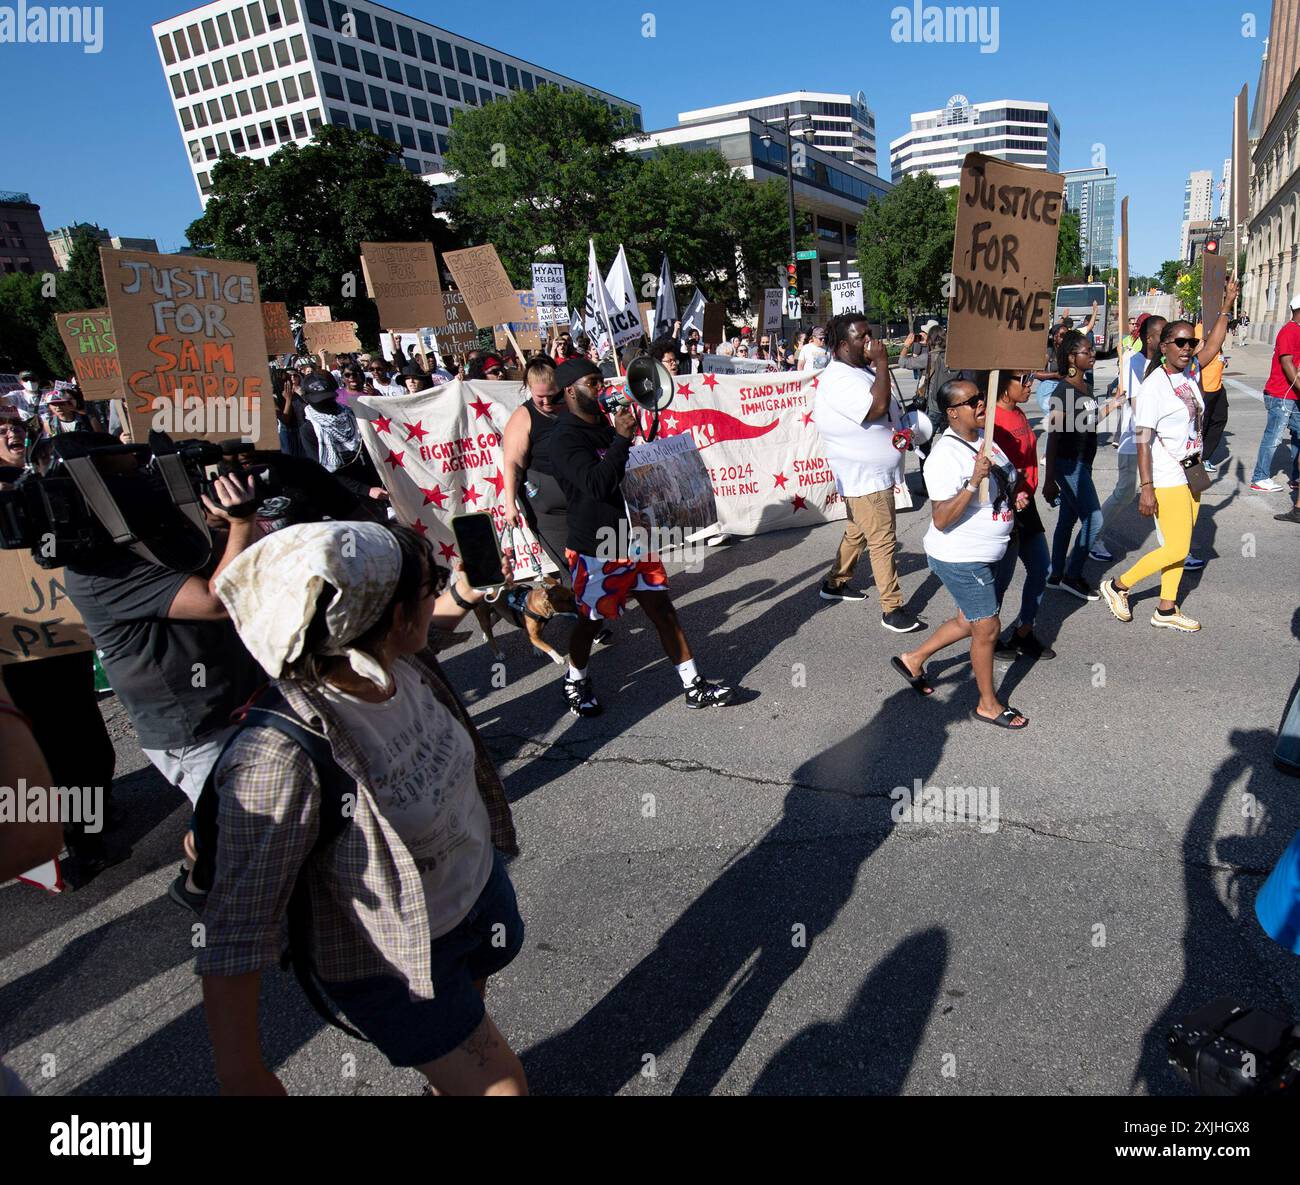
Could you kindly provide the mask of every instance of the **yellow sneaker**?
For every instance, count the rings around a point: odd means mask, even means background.
[[[1099,586],[1099,590],[1109,609],[1116,618],[1123,622],[1132,622],[1132,613],[1128,603],[1128,590],[1120,590],[1113,579],[1105,579]]]
[[[1202,628],[1199,622],[1187,616],[1176,607],[1171,614],[1162,614],[1157,608],[1151,619],[1151,624],[1158,627],[1174,629],[1183,632],[1197,632]]]

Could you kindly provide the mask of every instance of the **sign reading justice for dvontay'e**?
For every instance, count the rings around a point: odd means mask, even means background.
[[[402,330],[441,326],[446,323],[434,246],[427,242],[401,242],[387,243],[361,242],[361,260],[368,293],[378,306],[382,328]]]
[[[1064,209],[1063,176],[1005,162],[976,152],[965,156],[960,179],[947,336],[947,365],[954,370],[1028,369],[1040,366],[1053,317],[1055,266],[1060,218]]]
[[[270,396],[265,334],[255,265],[247,263],[119,250],[105,247],[100,249],[105,286],[123,374],[126,407],[133,436],[142,441],[155,428],[180,436],[220,441],[238,437],[250,439],[264,448],[278,448],[274,403]]]

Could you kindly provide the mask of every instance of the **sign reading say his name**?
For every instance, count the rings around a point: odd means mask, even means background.
[[[246,263],[100,248],[109,308],[121,363],[130,426],[135,438],[143,441],[151,428],[186,436],[219,441],[240,435],[266,447],[278,447],[274,402],[270,397],[265,334],[255,265]]]
[[[63,568],[49,570],[38,566],[28,551],[0,551],[0,665],[33,660],[59,654],[76,653],[92,649],[92,643],[80,614],[65,591]]]
[[[440,326],[446,323],[435,253],[432,243],[382,243],[362,242],[361,259],[369,296],[377,303],[382,327],[394,329],[414,329]]]
[[[519,307],[517,295],[500,260],[494,245],[485,244],[480,246],[444,253],[444,260],[465,300],[474,321],[479,328],[488,328],[509,322],[517,315]]]
[[[56,316],[56,323],[62,340],[72,362],[77,384],[88,401],[120,398],[123,393],[122,375],[111,317],[106,308],[86,311],[62,313]]]
[[[262,308],[264,329],[266,340],[266,351],[268,356],[296,353],[297,348],[291,328],[286,304],[282,302],[262,302]]]
[[[1052,325],[1056,250],[1063,204],[1063,176],[1006,162],[978,153],[968,153],[963,164],[960,181],[947,340],[947,364],[953,369],[994,369],[1033,368],[1041,365],[1045,338]]]

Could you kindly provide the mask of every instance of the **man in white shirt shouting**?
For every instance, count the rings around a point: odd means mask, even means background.
[[[882,610],[882,625],[893,632],[906,633],[922,628],[922,623],[906,609],[896,570],[896,515],[893,488],[903,475],[903,453],[893,442],[902,425],[903,410],[891,396],[891,382],[887,349],[884,341],[872,338],[867,320],[861,313],[835,315],[828,325],[826,336],[830,359],[820,377],[812,414],[848,513],[848,523],[835,558],[820,588],[820,597],[830,601],[865,600],[865,594],[848,583],[864,550],[868,551]]]

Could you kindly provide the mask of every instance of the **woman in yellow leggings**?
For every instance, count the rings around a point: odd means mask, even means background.
[[[1161,572],[1160,600],[1150,622],[1153,626],[1185,632],[1199,631],[1201,624],[1180,611],[1176,601],[1200,501],[1188,486],[1183,464],[1199,459],[1202,447],[1201,428],[1204,404],[1192,357],[1211,359],[1217,354],[1227,331],[1227,311],[1236,299],[1236,281],[1229,281],[1221,313],[1203,344],[1196,338],[1193,326],[1185,321],[1169,321],[1160,334],[1160,362],[1152,361],[1136,394],[1134,412],[1140,489],[1139,512],[1146,517],[1155,517],[1164,541],[1117,578],[1103,581],[1099,589],[1113,615],[1124,623],[1133,620],[1127,595],[1138,582]]]

